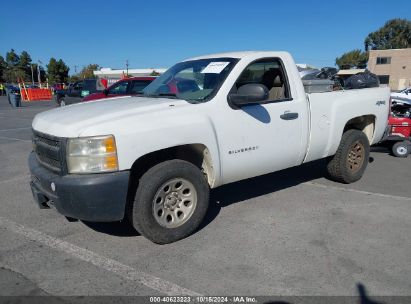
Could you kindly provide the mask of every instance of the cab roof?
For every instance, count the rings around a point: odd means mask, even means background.
[[[202,59],[213,58],[236,58],[240,59],[248,57],[256,58],[263,57],[275,57],[283,55],[290,55],[286,52],[282,51],[240,51],[236,52],[229,52],[212,54],[194,57],[185,60],[185,61]]]

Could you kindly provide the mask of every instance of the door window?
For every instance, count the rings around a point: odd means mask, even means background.
[[[78,91],[82,90],[83,86],[82,82],[80,82],[76,83],[73,87],[73,90]]]
[[[109,94],[116,95],[122,95],[127,94],[127,90],[129,83],[129,81],[122,81],[117,84],[113,85],[109,90]]]
[[[283,100],[291,97],[290,94],[285,72],[281,63],[278,59],[263,59],[252,63],[242,72],[235,85],[234,90],[235,90],[244,85],[253,83],[258,84],[262,84],[268,89],[269,93],[269,98],[266,100]]]

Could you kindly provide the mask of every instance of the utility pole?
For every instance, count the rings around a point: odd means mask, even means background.
[[[38,81],[40,89],[41,87],[41,77],[40,68],[40,64],[42,64],[42,63],[39,59],[38,61],[37,69],[38,77]]]
[[[77,67],[79,66],[75,65],[74,66],[75,74],[77,74]]]
[[[129,63],[127,58],[126,63],[126,75],[128,78],[128,69]]]
[[[34,86],[34,75],[33,68],[33,64],[30,64],[31,69],[31,73],[32,83]]]

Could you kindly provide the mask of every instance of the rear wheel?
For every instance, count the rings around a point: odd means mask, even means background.
[[[329,162],[327,166],[327,170],[332,180],[344,183],[352,183],[359,180],[362,176],[368,164],[370,147],[368,139],[364,133],[358,130],[348,130],[343,135],[338,149],[336,153]]]
[[[406,140],[404,141],[398,142],[393,145],[392,148],[392,152],[394,156],[399,157],[406,158],[410,152],[411,142]]]
[[[180,160],[170,160],[155,166],[146,172],[139,181],[139,185],[137,189],[134,202],[129,215],[134,227],[139,233],[155,243],[162,244],[170,243],[186,237],[192,234],[198,227],[201,223],[207,211],[209,200],[209,189],[208,184],[201,171],[195,166],[188,162]]]

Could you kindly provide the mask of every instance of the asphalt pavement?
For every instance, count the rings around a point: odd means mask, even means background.
[[[194,235],[175,243],[161,246],[150,242],[124,223],[104,223],[70,222],[53,210],[41,210],[33,203],[29,186],[28,155],[31,150],[31,123],[35,114],[56,107],[52,102],[40,102],[24,103],[22,108],[11,108],[4,97],[0,97],[0,259],[0,295],[171,295],[178,294],[201,295],[308,295],[325,296],[358,295],[362,287],[369,296],[411,296],[411,157],[404,159],[392,157],[384,147],[372,147],[370,162],[362,181],[349,185],[338,184],[324,178],[324,163],[319,161],[271,174],[227,185],[212,191],[210,209],[202,226]]]

